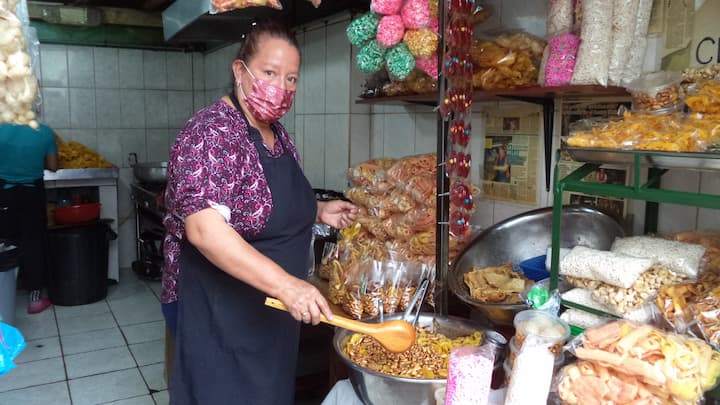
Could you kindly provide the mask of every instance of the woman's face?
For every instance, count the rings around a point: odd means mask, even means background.
[[[284,90],[296,90],[299,75],[300,63],[300,56],[298,50],[292,45],[283,39],[265,36],[258,40],[258,50],[250,60],[244,61],[250,71],[255,78],[262,80]],[[240,60],[235,60],[233,64],[233,71],[235,75],[235,80],[241,84],[245,94],[249,94],[252,89],[252,76],[250,76]]]

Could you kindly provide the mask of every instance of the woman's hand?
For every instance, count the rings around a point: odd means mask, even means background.
[[[331,226],[335,228],[341,229],[351,225],[356,219],[358,211],[357,207],[348,202],[340,200],[331,200],[333,201],[322,202],[318,202],[317,221]]]
[[[309,324],[317,325],[320,321],[320,314],[324,315],[328,319],[332,319],[332,312],[327,301],[317,288],[305,281],[295,278],[283,289],[282,289],[277,297],[288,308],[288,312],[297,320]]]

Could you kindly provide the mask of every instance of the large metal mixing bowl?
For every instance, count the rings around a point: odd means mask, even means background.
[[[168,162],[149,162],[137,163],[133,165],[133,176],[139,181],[143,183],[165,183],[167,180],[167,166]]]
[[[514,270],[521,273],[519,263],[526,259],[546,254],[547,248],[551,246],[553,208],[542,208],[521,214],[501,222],[487,229],[477,236],[461,253],[452,265],[448,275],[448,287],[458,298],[480,311],[494,324],[511,325],[515,314],[528,307],[523,304],[495,304],[478,302],[472,298],[463,278],[464,274],[476,267],[481,268],[500,265],[511,262]],[[580,206],[565,206],[562,213],[561,230],[561,247],[568,248],[581,245],[597,249],[609,249],[615,238],[624,235],[623,229],[613,218],[592,208]]]
[[[345,329],[337,328],[333,340],[333,345],[339,356],[348,367],[349,377],[355,392],[365,405],[436,405],[435,392],[446,386],[446,379],[413,379],[394,376],[377,372],[358,365],[348,358],[343,349],[345,342],[355,333]],[[476,331],[483,329],[472,321],[455,317],[436,315],[422,312],[418,319],[418,326],[428,327],[435,326],[435,331],[451,338],[469,335]],[[385,316],[385,320],[396,319],[401,319],[402,313],[390,316]]]

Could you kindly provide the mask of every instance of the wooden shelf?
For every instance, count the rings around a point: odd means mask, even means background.
[[[598,85],[570,85],[566,86],[554,87],[531,86],[512,89],[501,89],[489,91],[479,90],[473,92],[473,102],[496,101],[501,101],[509,99],[553,99],[558,97],[577,96],[630,96],[624,87],[620,87],[610,86],[606,87]],[[401,96],[381,97],[358,98],[355,103],[362,104],[379,104],[383,103],[388,104],[415,103],[437,105],[439,97],[437,93],[427,93]]]

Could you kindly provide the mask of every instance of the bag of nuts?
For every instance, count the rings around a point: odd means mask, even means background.
[[[598,281],[565,276],[565,279],[574,286],[592,290],[591,296],[593,300],[609,309],[613,314],[623,315],[630,311],[638,308],[648,301],[654,300],[657,295],[660,288],[666,285],[679,283],[687,280],[689,278],[683,274],[675,273],[661,266],[656,265],[649,270],[641,274],[635,282],[630,288],[622,288]]]
[[[673,72],[661,71],[641,75],[638,79],[632,81],[627,87],[632,97],[632,111],[651,113],[671,113],[679,110],[682,106],[683,101],[680,94],[680,84],[682,80],[682,75],[678,72]]]

